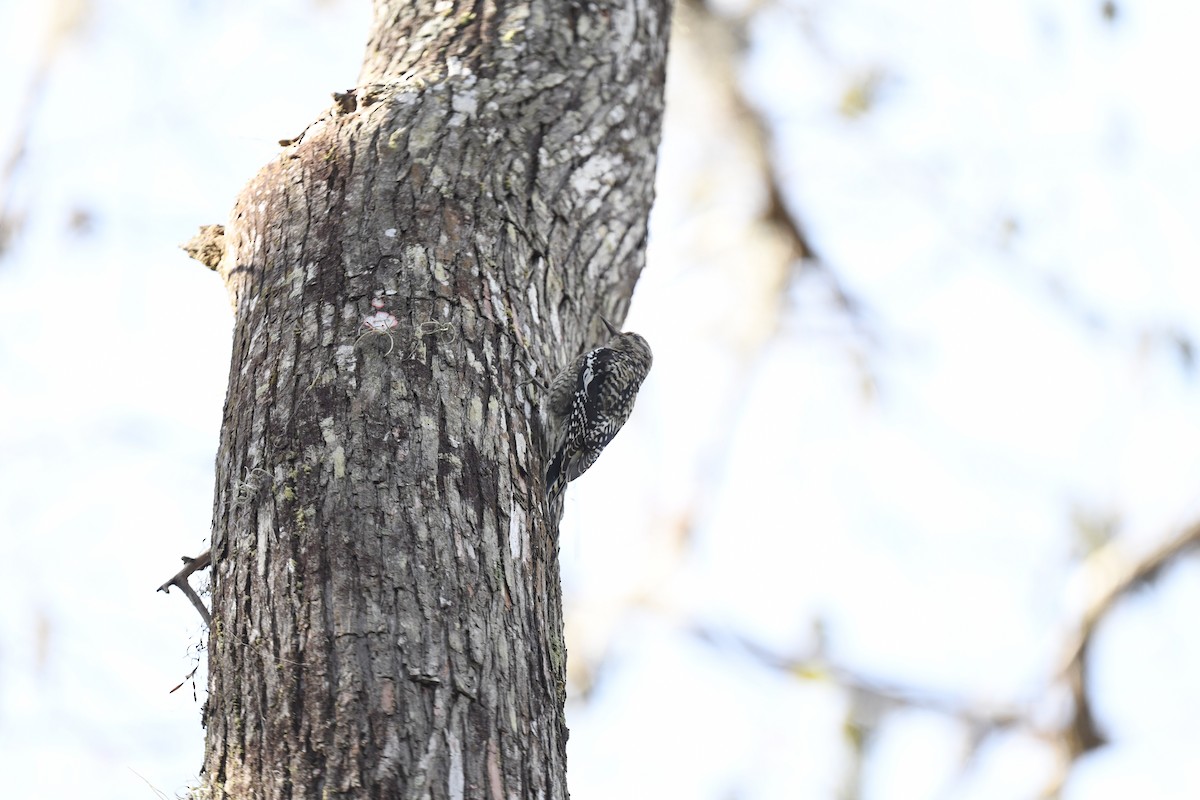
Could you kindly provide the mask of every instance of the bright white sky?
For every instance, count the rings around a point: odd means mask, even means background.
[[[743,245],[761,195],[723,127],[704,116],[707,85],[681,47],[673,73],[650,261],[627,325],[652,341],[657,363],[629,428],[569,495],[563,546],[572,670],[594,669],[591,695],[570,705],[572,798],[834,798],[844,774],[846,697],[828,684],[770,672],[734,646],[712,646],[689,632],[696,626],[732,631],[785,653],[808,653],[815,619],[824,622],[830,658],[862,675],[983,703],[1033,702],[1051,720],[1055,703],[1044,692],[1063,628],[1087,592],[1076,571],[1072,512],[1117,516],[1120,551],[1139,554],[1200,514],[1200,388],[1162,336],[1200,337],[1200,127],[1191,84],[1200,70],[1200,6],[1182,2],[1121,4],[1115,25],[1103,21],[1097,2],[817,2],[760,13],[743,87],[769,114],[786,191],[824,257],[865,304],[877,347],[857,337],[814,273],[791,282],[776,335],[757,348],[753,321],[774,327],[773,309],[755,301],[755,250]],[[57,56],[32,109],[29,149],[15,176],[15,198],[28,219],[0,268],[0,751],[7,796],[125,798],[182,791],[200,764],[202,733],[190,689],[166,693],[192,669],[199,621],[182,596],[152,590],[205,543],[232,322],[220,280],[176,250],[199,224],[223,221],[240,186],[356,76],[367,18],[362,2],[145,3],[97,0]],[[1097,641],[1095,708],[1115,742],[1074,771],[1065,798],[1200,797],[1199,565],[1192,559],[1120,609]],[[887,718],[868,754],[864,798],[1032,798],[1053,766],[1044,748],[1016,733],[991,740],[964,773],[965,731],[943,717],[915,710]],[[47,7],[0,3],[0,155],[11,151],[47,26]],[[849,84],[870,71],[881,74],[876,104],[854,120],[836,113]],[[94,218],[84,234],[67,225],[77,208]]]

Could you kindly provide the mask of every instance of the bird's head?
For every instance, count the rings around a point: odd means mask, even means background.
[[[601,320],[608,330],[611,336],[607,346],[623,354],[640,365],[643,371],[649,371],[653,361],[653,355],[649,345],[645,338],[634,332],[623,332],[601,316]]]

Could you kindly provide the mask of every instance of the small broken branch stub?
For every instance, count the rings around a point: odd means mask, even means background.
[[[198,233],[186,243],[180,246],[190,257],[200,262],[210,269],[216,271],[224,253],[225,246],[223,225],[215,224],[201,226]]]

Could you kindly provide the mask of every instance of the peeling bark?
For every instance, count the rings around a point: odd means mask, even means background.
[[[566,798],[563,638],[555,522],[546,518],[536,420],[537,384],[600,335],[599,313],[621,320],[643,260],[661,114],[669,9],[666,1],[490,3],[379,1],[360,82],[246,186],[225,228],[222,257],[215,259],[236,311],[236,330],[217,474],[212,544],[213,610],[204,782],[215,798]],[[378,313],[375,334],[362,323]]]

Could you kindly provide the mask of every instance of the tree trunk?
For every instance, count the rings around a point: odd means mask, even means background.
[[[226,226],[219,267],[236,310],[236,331],[217,473],[213,536],[213,613],[204,782],[215,798],[566,798],[563,641],[555,520],[547,519],[537,421],[538,385],[600,334],[600,313],[620,319],[642,266],[661,115],[669,10],[667,0],[491,2],[377,0],[361,81],[246,186]]]

